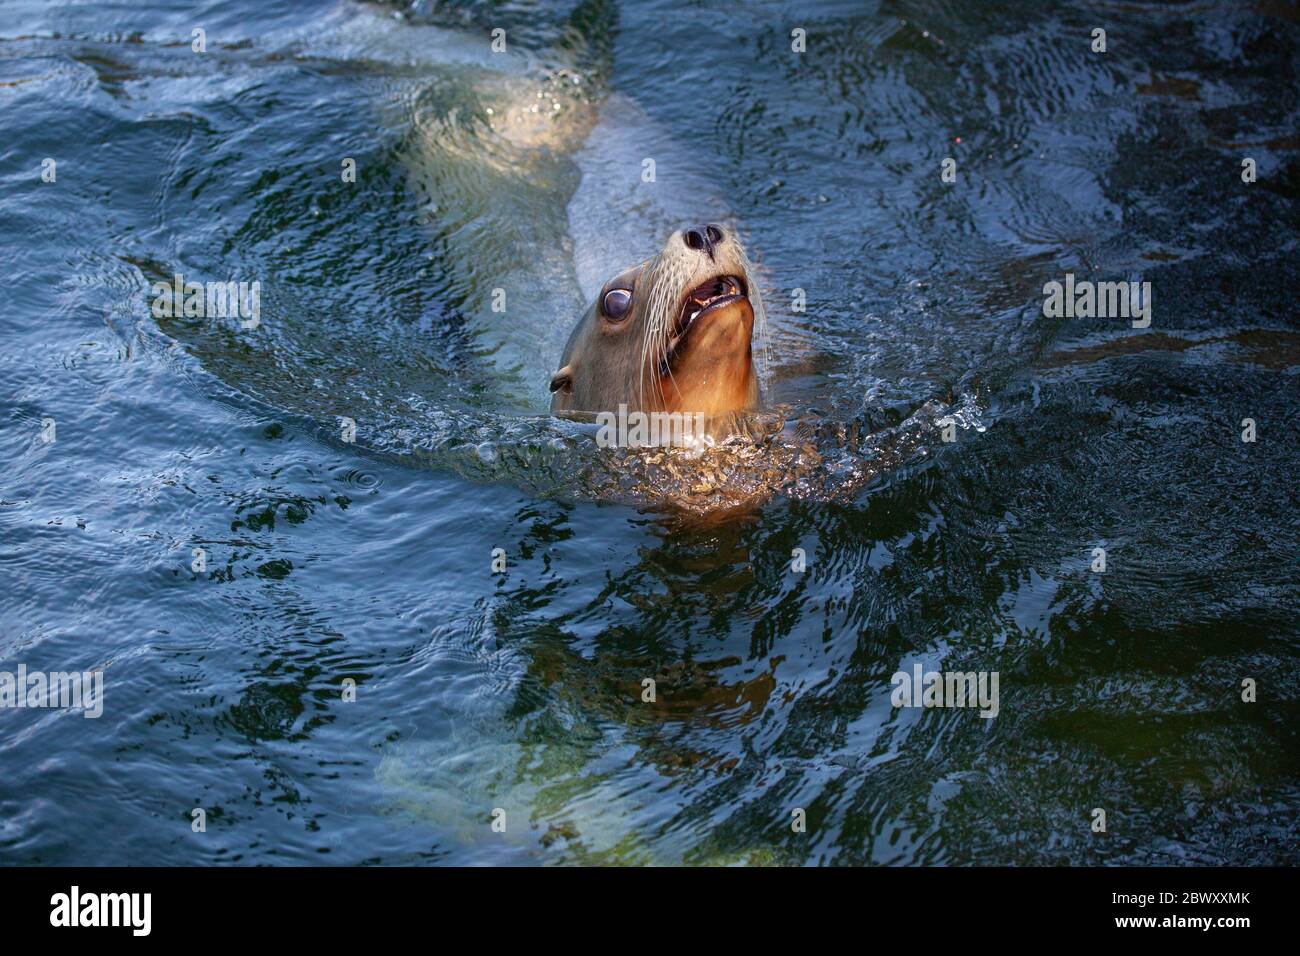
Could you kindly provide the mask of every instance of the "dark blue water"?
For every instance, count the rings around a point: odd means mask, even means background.
[[[15,863],[1296,863],[1300,798],[1300,577],[1296,557],[1300,331],[1296,327],[1300,15],[1293,4],[807,3],[254,3],[81,5],[14,0],[0,5],[0,330],[0,670],[103,670],[103,710],[0,708],[0,861]],[[754,436],[696,459],[599,450],[581,426],[548,417],[546,381],[592,287],[658,248],[675,227],[708,219],[737,227],[762,275],[768,307],[767,409]],[[914,667],[999,673],[1000,712],[892,707],[891,675]],[[1150,282],[1153,321],[1044,317],[1043,285],[1066,277]],[[260,281],[260,323],[153,315],[151,286],[178,273],[197,281]]]

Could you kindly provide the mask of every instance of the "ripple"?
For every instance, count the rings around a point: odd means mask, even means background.
[[[383,482],[382,476],[377,472],[357,469],[351,469],[343,474],[342,479],[344,483],[351,487],[364,491],[377,491]]]

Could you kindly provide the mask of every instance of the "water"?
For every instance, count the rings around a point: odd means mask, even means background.
[[[355,4],[72,5],[19,1],[0,6],[0,226],[7,269],[1,289],[0,669],[104,669],[104,716],[54,709],[0,710],[0,861],[54,863],[1295,863],[1300,787],[1296,450],[1300,340],[1295,321],[1299,22],[1291,6],[1264,4],[786,3]],[[766,409],[749,439],[697,458],[599,451],[587,426],[548,417],[545,386],[580,307],[605,278],[650,253],[680,224],[708,219],[738,227],[763,276],[769,316]],[[1153,323],[1043,317],[1043,285],[1066,275],[1151,282]],[[891,707],[891,675],[914,667],[999,672],[999,713]],[[178,272],[195,281],[260,280],[261,323],[152,315],[151,285]],[[790,52],[792,28],[807,30],[807,53]],[[1107,29],[1108,52],[1089,51],[1095,26]],[[1243,157],[1256,159],[1258,182],[1241,182]]]

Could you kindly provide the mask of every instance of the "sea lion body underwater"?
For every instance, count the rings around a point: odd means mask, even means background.
[[[758,407],[760,382],[753,363],[752,344],[755,324],[763,329],[763,306],[750,263],[733,233],[716,224],[703,224],[674,232],[658,255],[608,280],[571,335],[558,370],[551,380],[552,412],[616,412],[622,404],[630,411],[680,413],[711,418]]]

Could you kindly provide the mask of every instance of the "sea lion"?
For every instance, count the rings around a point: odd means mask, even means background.
[[[758,407],[760,397],[759,378],[754,367],[752,341],[756,322],[762,334],[765,313],[749,261],[734,232],[712,223],[674,231],[659,254],[607,281],[570,336],[559,369],[551,379],[552,412],[616,412],[621,404],[631,411],[678,413],[714,417]]]

